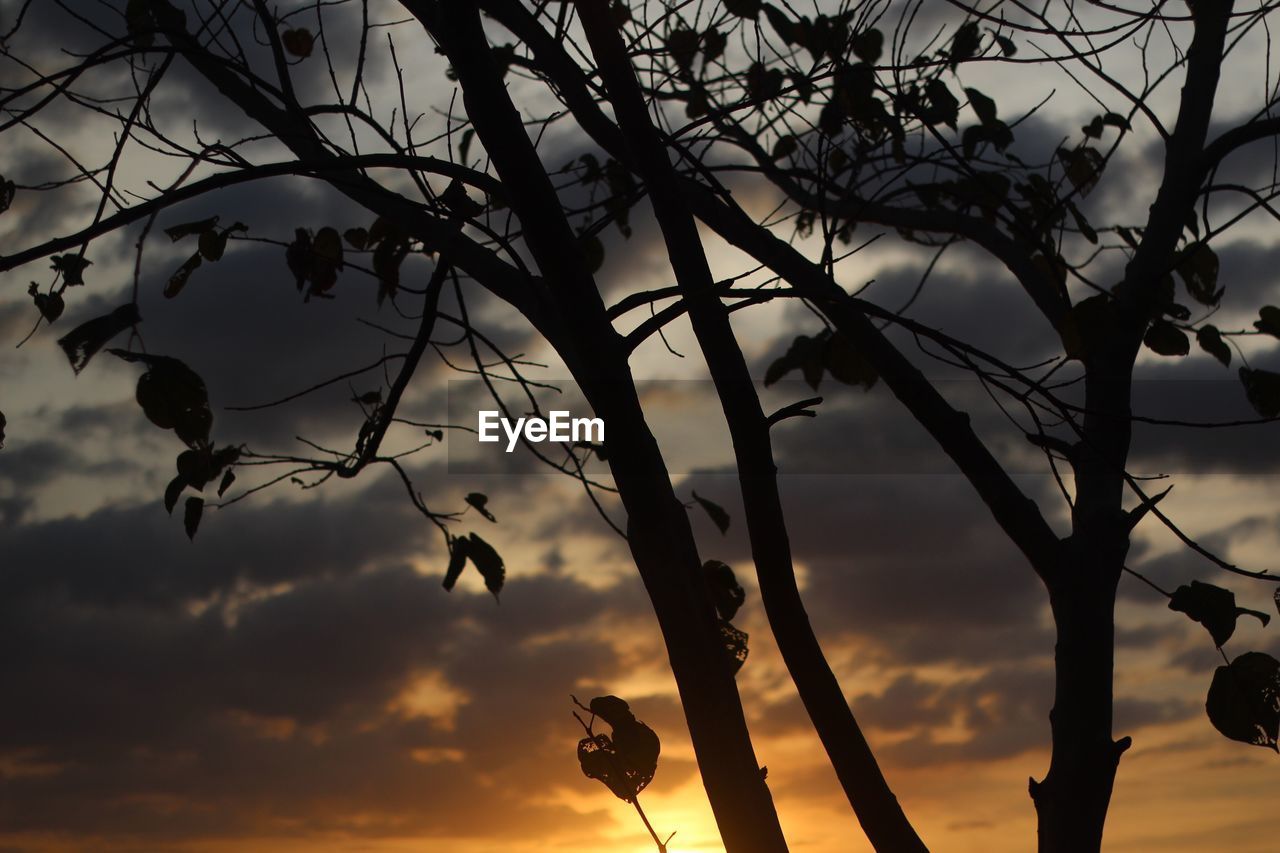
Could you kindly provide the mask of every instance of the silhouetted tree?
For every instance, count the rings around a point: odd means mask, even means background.
[[[31,287],[37,323],[55,323],[87,275],[93,240],[142,222],[131,302],[60,338],[76,371],[120,334],[129,344],[111,352],[144,368],[136,396],[149,418],[187,444],[164,500],[171,511],[186,493],[184,524],[195,535],[208,483],[233,496],[235,472],[249,465],[285,465],[282,477],[350,478],[372,465],[393,467],[417,507],[439,528],[451,554],[446,586],[471,562],[496,595],[504,580],[503,559],[478,535],[457,533],[458,513],[431,510],[384,439],[407,424],[397,405],[446,325],[486,382],[500,373],[533,395],[519,358],[502,352],[465,313],[468,296],[478,287],[515,309],[553,347],[608,428],[607,447],[579,447],[558,465],[593,494],[603,488],[582,471],[585,453],[606,459],[626,517],[625,534],[663,634],[706,789],[727,851],[778,851],[786,846],[734,685],[733,578],[704,563],[639,399],[628,358],[639,344],[687,313],[731,431],[747,529],[769,626],[848,799],[876,850],[924,850],[879,768],[807,619],[794,573],[769,431],[782,418],[811,414],[815,399],[765,414],[729,315],[778,298],[804,301],[825,327],[796,341],[769,369],[766,383],[797,369],[815,388],[824,376],[855,387],[882,381],[954,462],[1044,583],[1057,631],[1051,767],[1032,787],[1042,851],[1098,850],[1118,760],[1130,742],[1111,731],[1115,595],[1136,523],[1154,516],[1223,570],[1272,581],[1216,557],[1176,528],[1129,470],[1134,364],[1143,348],[1176,359],[1198,346],[1229,367],[1247,335],[1280,336],[1280,311],[1262,306],[1255,329],[1223,330],[1207,322],[1223,298],[1213,240],[1253,212],[1275,217],[1273,175],[1218,184],[1217,171],[1244,147],[1280,133],[1270,78],[1255,112],[1226,127],[1212,109],[1226,59],[1260,43],[1271,5],[1239,10],[1232,2],[965,6],[939,25],[923,2],[776,3],[728,0],[713,4],[406,0],[397,3],[133,0],[99,6],[55,5],[101,38],[95,50],[66,60],[23,42],[27,0],[5,38],[4,58],[27,78],[3,90],[4,132],[35,132],[75,167],[71,180],[35,187],[8,173],[0,210],[17,195],[90,182],[102,199],[91,222],[4,253],[2,271],[50,257],[53,280]],[[330,297],[340,279],[367,273],[382,302],[420,320],[404,351],[373,366],[399,363],[384,390],[358,398],[366,418],[350,450],[284,457],[215,442],[205,384],[177,356],[147,353],[137,301],[145,241],[168,208],[231,186],[287,174],[324,182],[368,212],[367,224],[284,229],[281,261],[307,298]],[[1057,331],[1058,357],[1028,369],[848,292],[835,281],[856,229],[894,231],[909,249],[933,255],[961,241],[983,250]],[[1070,532],[1060,536],[988,448],[965,413],[941,394],[901,346],[913,340],[1021,410],[1019,425],[1057,475],[1070,510]],[[1278,664],[1252,652],[1219,669],[1209,696],[1210,719],[1229,737],[1276,748]],[[1048,129],[1056,143],[1015,144],[1038,110],[1000,110],[1014,91],[980,91],[973,76],[1064,71],[1099,107],[1086,126]],[[605,304],[597,279],[609,226],[629,237],[636,211],[653,212],[676,284]],[[189,69],[254,127],[235,142],[186,136],[155,97]],[[165,227],[169,238],[197,245],[164,288],[171,299],[248,235],[244,225],[212,219]],[[101,164],[83,164],[38,126],[55,105],[117,121],[119,133]],[[1223,645],[1241,612],[1228,591],[1203,583],[1165,594]],[[1090,223],[1083,199],[1106,180],[1151,201],[1144,223]],[[767,281],[714,280],[699,223],[768,271]],[[1149,138],[1162,173],[1150,188],[1107,168],[1125,140]],[[1245,365],[1238,375],[1262,422],[1280,415],[1280,375]],[[448,61],[447,79],[409,80],[399,69],[406,36],[417,59],[433,49]],[[544,133],[565,125],[591,150],[563,167],[546,163]],[[173,181],[126,189],[126,165],[177,162]],[[401,267],[411,255],[429,256],[434,269],[424,289],[401,281]],[[366,72],[375,54],[390,62],[394,80],[375,87]],[[648,306],[653,314],[625,334],[618,329],[629,311]],[[765,199],[776,213],[754,216],[744,198]],[[439,307],[450,287],[459,317]],[[397,14],[415,21],[386,35]],[[1196,309],[1178,302],[1179,280]],[[467,502],[486,515],[483,494]]]

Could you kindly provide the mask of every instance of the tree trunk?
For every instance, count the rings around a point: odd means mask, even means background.
[[[1098,570],[1078,564],[1073,572],[1050,589],[1051,606],[1057,630],[1055,700],[1050,716],[1052,731],[1052,753],[1049,771],[1042,782],[1031,781],[1030,790],[1038,816],[1039,850],[1043,853],[1086,853],[1100,850],[1104,824],[1120,755],[1129,745],[1129,738],[1112,741],[1112,692],[1114,637],[1113,611],[1119,567],[1113,566]]]

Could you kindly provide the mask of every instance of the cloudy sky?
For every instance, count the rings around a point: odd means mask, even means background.
[[[92,243],[85,287],[68,290],[66,314],[15,350],[38,320],[26,287],[53,280],[44,259],[0,275],[0,410],[8,417],[0,484],[0,851],[645,851],[653,848],[635,814],[577,768],[571,696],[622,695],[663,740],[662,761],[641,802],[674,853],[720,850],[653,615],[624,543],[601,519],[581,487],[521,452],[468,466],[461,433],[410,457],[406,468],[432,508],[458,509],[469,492],[486,493],[496,524],[469,511],[451,529],[480,534],[503,554],[509,574],[499,602],[470,569],[451,593],[440,585],[447,559],[438,531],[416,511],[389,470],[311,489],[286,481],[206,516],[193,544],[161,502],[182,443],[149,423],[133,399],[139,368],[103,354],[76,377],[55,341],[69,330],[130,300],[138,225]],[[899,798],[931,848],[961,851],[1028,850],[1036,831],[1026,780],[1046,771],[1053,635],[1043,588],[948,462],[882,386],[867,392],[824,383],[818,418],[789,420],[774,431],[789,525],[806,602],[828,654]],[[298,228],[369,226],[369,216],[311,182],[277,179],[232,188],[163,212],[147,245],[138,290],[147,351],[180,357],[205,379],[215,412],[214,439],[276,453],[304,453],[299,437],[326,447],[351,447],[364,416],[352,397],[384,387],[375,370],[264,412],[230,410],[277,399],[404,347],[370,324],[411,335],[416,324],[377,304],[370,280],[345,272],[331,300],[300,300],[280,246]],[[1205,632],[1126,576],[1118,612],[1116,734],[1135,738],[1118,778],[1107,835],[1111,850],[1272,850],[1276,755],[1221,738],[1203,715],[1204,694],[1219,656]],[[738,622],[752,649],[738,680],[761,761],[794,851],[837,853],[867,849],[776,652],[756,593],[724,431],[689,330],[679,323],[640,347],[634,367],[683,499],[696,492],[725,506],[733,521],[724,536],[695,508],[691,515],[703,557],[729,562],[749,592]],[[1138,428],[1132,470],[1177,485],[1162,507],[1203,544],[1242,566],[1275,568],[1280,490],[1273,424],[1227,431]],[[30,122],[65,154],[22,124],[4,132],[0,174],[19,185],[12,208],[0,217],[0,257],[86,224],[97,198],[84,183],[45,193],[33,188],[108,157],[115,123],[59,101]],[[946,252],[909,314],[1021,365],[1052,357],[1058,343],[1020,290],[972,248]],[[1235,375],[1198,350],[1184,359],[1141,358],[1136,408],[1153,417],[1228,420],[1252,417]],[[1018,128],[1019,150],[1044,155],[1100,110],[1061,73],[1024,64],[1017,87],[1000,80],[1009,66],[976,71],[970,84],[1001,94],[1002,116],[1055,97]],[[1260,305],[1280,302],[1274,222],[1253,216],[1216,241],[1227,294],[1216,325],[1247,330]],[[954,401],[972,409],[979,429],[1061,531],[1066,507],[1040,459],[977,387],[899,338]],[[242,113],[178,62],[153,101],[156,120],[184,142],[240,139],[256,131]],[[118,2],[76,20],[84,5],[38,2],[9,48],[47,71],[100,42],[90,23],[122,31]],[[1138,126],[1084,206],[1094,221],[1140,225],[1161,164],[1158,139]],[[1150,522],[1138,529],[1130,565],[1169,589],[1194,578],[1231,587],[1243,606],[1272,612],[1272,587],[1223,576]],[[892,308],[913,293],[933,254],[888,235],[838,267],[840,283]],[[629,242],[610,232],[600,280],[611,300],[669,282],[661,244],[642,205]],[[481,331],[572,400],[564,369],[525,323],[471,288],[467,303]],[[249,226],[220,262],[200,268],[176,300],[161,296],[165,281],[193,249],[160,236],[161,228],[214,215]],[[733,315],[757,376],[797,335],[821,328],[801,306],[775,304]],[[425,124],[447,109],[454,90],[418,29],[388,25]],[[430,360],[405,402],[405,416],[432,423],[475,408],[473,389],[441,359]],[[1247,43],[1219,102],[1220,127],[1259,108],[1267,88],[1257,43]],[[181,168],[134,145],[120,167],[121,184],[143,194]],[[1220,182],[1269,183],[1274,152],[1261,144],[1230,163]],[[397,99],[387,50],[370,52],[369,83],[385,120]],[[1244,618],[1226,652],[1280,651],[1277,630]],[[542,140],[543,158],[553,169],[589,150],[566,123]],[[302,95],[324,98],[330,78],[318,55],[294,69]],[[336,56],[349,48],[358,4],[325,13]],[[87,94],[130,90],[120,68],[101,68],[76,84]],[[812,395],[804,384],[789,380],[763,391],[769,408]],[[708,238],[718,276],[742,271],[744,259]],[[1274,341],[1247,339],[1250,364],[1277,369]],[[0,85],[12,89],[29,79],[14,61],[0,57]],[[1116,74],[1139,74],[1135,54],[1115,49]],[[373,22],[401,19],[394,3],[369,3]],[[512,78],[531,111],[546,102],[532,84]],[[412,258],[404,281],[421,286],[432,266]],[[231,497],[271,476],[245,470]],[[443,354],[466,358],[447,331],[439,334]],[[279,156],[268,144],[245,148],[262,163]],[[1163,109],[1178,90],[1171,81],[1152,103]],[[4,31],[21,3],[3,0]],[[946,20],[920,17],[921,33]],[[393,437],[407,448],[422,431]]]

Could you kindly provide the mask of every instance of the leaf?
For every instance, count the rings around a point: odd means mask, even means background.
[[[234,470],[228,469],[224,474],[217,490],[217,495],[220,499],[234,482],[236,478]]]
[[[3,448],[5,436],[5,429],[7,425],[7,420],[2,411],[0,413],[0,448]]]
[[[965,88],[964,91],[969,100],[969,104],[983,125],[989,125],[997,121],[997,107],[993,100],[975,88]]]
[[[214,262],[220,260],[226,249],[228,232],[219,232],[215,230],[209,230],[200,234],[198,243],[199,253],[207,260]]]
[[[800,335],[795,338],[785,354],[773,362],[766,371],[763,383],[767,386],[772,385],[792,370],[799,369],[810,386],[816,390],[825,366],[825,338]]]
[[[1009,37],[997,34],[994,37],[1001,50],[1003,56],[1008,57],[1014,56],[1017,52],[1017,47],[1013,40]]]
[[[1223,339],[1219,330],[1213,325],[1207,324],[1200,327],[1197,331],[1197,342],[1203,350],[1214,357],[1225,366],[1230,366],[1232,355],[1231,350]]]
[[[725,534],[730,525],[730,516],[721,506],[707,499],[700,497],[695,490],[692,494],[693,498],[704,510],[721,533]]]
[[[394,298],[398,292],[401,266],[409,253],[409,245],[407,240],[398,237],[385,239],[379,242],[373,253],[373,269],[379,280],[378,302],[379,306],[388,297]]]
[[[214,216],[207,219],[175,225],[164,229],[164,233],[174,242],[189,236],[199,235],[214,229],[219,221],[219,216]]]
[[[1238,373],[1245,387],[1247,399],[1257,412],[1264,417],[1271,418],[1280,417],[1280,374],[1260,369],[1241,367]]]
[[[701,40],[704,64],[712,61],[722,56],[727,46],[727,36],[722,32],[713,28],[709,28],[701,35]]]
[[[877,370],[854,346],[847,336],[837,332],[827,338],[823,354],[823,365],[835,380],[844,384],[869,389],[874,386],[879,377]]]
[[[933,78],[925,86],[925,95],[929,103],[929,108],[921,118],[929,124],[942,123],[955,129],[957,123],[959,107],[959,102],[940,78]]]
[[[84,285],[83,272],[92,262],[78,255],[64,254],[51,257],[51,268],[57,272],[62,273],[64,284],[68,286]]]
[[[1148,329],[1143,340],[1145,345],[1159,354],[1167,356],[1186,356],[1190,350],[1190,342],[1187,336],[1182,330],[1165,320],[1155,320]]]
[[[729,621],[722,619],[719,623],[719,628],[723,644],[730,658],[731,671],[735,674],[742,668],[749,654],[748,641],[749,635],[733,626]]]
[[[443,581],[443,587],[447,590],[451,591],[464,568],[467,560],[469,540],[459,537],[451,537],[450,542],[450,560]]]
[[[295,231],[295,239],[286,248],[286,262],[291,273],[295,279],[297,289],[301,291],[310,274],[311,266],[311,237],[308,231],[298,227]]]
[[[505,578],[505,567],[502,559],[495,549],[474,533],[470,533],[467,551],[469,557],[483,578],[487,589],[497,598],[503,586]]]
[[[167,513],[171,514],[178,500],[188,484],[186,478],[180,474],[170,481],[165,490],[163,501]]]
[[[686,27],[679,27],[672,30],[667,36],[665,44],[668,52],[675,61],[678,67],[686,71],[690,70],[697,55],[699,46],[699,38],[696,32]]]
[[[1082,236],[1094,244],[1098,244],[1098,235],[1095,229],[1089,224],[1087,220],[1074,202],[1068,202],[1066,206]]]
[[[749,96],[758,106],[779,96],[785,81],[785,76],[780,69],[767,67],[763,62],[755,62],[748,69],[746,76],[746,85]]]
[[[950,68],[954,71],[959,63],[972,57],[976,54],[980,44],[980,32],[977,22],[969,21],[960,26],[957,30],[948,53]]]
[[[771,156],[774,161],[782,160],[792,155],[798,148],[798,143],[795,135],[780,136],[774,146]]]
[[[1175,267],[1177,273],[1181,277],[1188,292],[1197,302],[1207,306],[1217,306],[1225,290],[1217,287],[1219,268],[1219,260],[1215,252],[1205,243],[1197,242],[1187,247],[1179,253]]]
[[[717,560],[707,560],[702,567],[705,581],[714,606],[722,619],[731,621],[745,601],[745,589],[738,583],[730,566]]]
[[[1064,346],[1064,350],[1068,358],[1083,360],[1098,343],[1110,324],[1111,309],[1108,295],[1099,293],[1078,302],[1068,311],[1058,330]],[[1048,265],[1042,254],[1035,257]]]
[[[203,512],[204,506],[204,499],[197,497],[190,497],[186,500],[184,512],[184,528],[189,539],[193,540],[199,526]]]
[[[170,277],[163,291],[164,298],[174,298],[182,291],[194,271],[202,265],[203,259],[201,252],[197,252],[188,258]]]
[[[1105,164],[1103,156],[1098,150],[1086,145],[1073,149],[1059,148],[1057,152],[1059,159],[1063,162],[1067,179],[1081,196],[1085,196],[1096,186]]]
[[[1169,601],[1169,609],[1185,613],[1194,621],[1201,623],[1209,632],[1216,646],[1222,647],[1234,633],[1237,617],[1243,614],[1251,615],[1259,619],[1265,627],[1271,617],[1267,614],[1236,607],[1234,594],[1230,590],[1193,580],[1190,585],[1184,585],[1177,588]]]
[[[35,306],[46,322],[51,324],[61,316],[65,308],[65,303],[61,294],[56,292],[46,294],[40,292],[38,283],[32,282],[27,292],[32,297]]]
[[[875,64],[881,56],[883,51],[884,36],[882,32],[873,28],[857,34],[852,40],[852,50],[858,58],[869,64]]]
[[[634,717],[626,703],[616,696],[593,698],[589,707],[594,714],[612,726],[612,736],[605,734],[592,734],[578,742],[577,753],[584,776],[601,781],[617,797],[628,802],[634,801],[640,792],[651,782],[656,770],[660,749],[660,740],[651,728]]]
[[[763,4],[762,8],[769,23],[786,45],[792,45],[799,41],[801,35],[799,25],[786,16],[784,12],[771,4]]]
[[[1127,118],[1120,114],[1112,112],[1108,112],[1101,117],[1103,125],[1110,126],[1125,131],[1131,130],[1131,125]]]
[[[87,321],[74,329],[57,342],[67,356],[75,373],[79,373],[106,343],[121,332],[141,322],[136,303],[129,303],[116,309],[109,314]]]
[[[1263,306],[1260,310],[1260,319],[1253,322],[1254,327],[1261,332],[1280,338],[1280,308],[1269,306]]]
[[[293,28],[281,33],[281,42],[285,50],[292,55],[301,59],[308,58],[312,54],[314,47],[314,36],[307,28]]]
[[[1277,737],[1280,732],[1280,663],[1269,655],[1258,652],[1246,652],[1225,665],[1216,669],[1207,697],[1206,711],[1213,726],[1227,738],[1280,751],[1277,747]]]
[[[736,16],[753,20],[757,19],[762,7],[762,0],[724,0],[724,6],[727,11]]]
[[[488,500],[487,496],[481,493],[473,493],[466,494],[465,502],[474,508],[484,517],[491,522],[496,522],[496,518],[486,507]]]
[[[139,379],[135,396],[144,413],[152,423],[163,429],[173,429],[179,438],[191,447],[207,445],[213,418],[204,381],[182,362],[171,357],[147,355],[112,349],[110,353],[127,361],[144,363],[148,368]]]
[[[454,178],[439,197],[440,200],[450,212],[461,218],[466,219],[474,218],[483,212],[484,206],[470,197],[465,186],[461,181]]]

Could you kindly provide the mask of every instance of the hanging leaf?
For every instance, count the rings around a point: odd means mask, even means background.
[[[224,474],[217,490],[217,496],[221,498],[234,482],[236,478],[234,470],[228,469]]]
[[[749,635],[733,626],[730,622],[722,619],[719,623],[719,629],[724,646],[730,658],[731,671],[735,674],[741,669],[745,662],[749,653],[748,642]]]
[[[1190,350],[1190,340],[1182,330],[1165,320],[1156,320],[1148,329],[1143,340],[1145,345],[1159,354],[1166,356],[1186,356]]]
[[[707,560],[702,567],[705,581],[714,606],[722,619],[731,620],[745,601],[745,589],[738,583],[730,566],[718,560]]]
[[[189,539],[193,540],[199,526],[203,512],[204,506],[204,502],[202,498],[194,497],[189,497],[185,503],[184,516],[184,527]]]
[[[1231,739],[1280,751],[1277,747],[1277,737],[1280,732],[1280,663],[1269,655],[1258,652],[1248,652],[1237,657],[1229,664],[1216,669],[1207,697],[1206,710],[1211,722],[1220,733]]]
[[[666,49],[681,70],[687,71],[691,70],[699,48],[699,37],[696,32],[686,27],[679,27],[674,29],[666,36]]]
[[[487,589],[497,598],[502,589],[505,578],[505,568],[501,556],[486,542],[474,533],[470,533],[467,554],[483,578]]]
[[[1260,310],[1260,319],[1253,322],[1254,327],[1259,331],[1275,337],[1280,338],[1280,308],[1269,306],[1263,306]]]
[[[51,268],[62,275],[64,284],[68,286],[79,286],[84,284],[83,272],[92,262],[78,255],[64,254],[51,257]]]
[[[615,696],[605,696],[592,699],[589,705],[591,712],[612,727],[612,735],[592,733],[578,742],[577,753],[581,768],[587,777],[601,781],[619,799],[630,802],[651,782],[655,774],[660,752],[660,740],[651,728],[635,718],[626,702]]]
[[[1082,213],[1074,202],[1068,202],[1066,206],[1082,236],[1094,244],[1098,244],[1098,235],[1096,231],[1088,222]]]
[[[292,55],[301,59],[311,57],[314,47],[314,36],[307,28],[293,28],[281,33],[281,42],[285,50]]]
[[[189,236],[201,235],[214,229],[219,221],[219,216],[214,216],[207,219],[175,225],[164,229],[164,233],[174,242]]]
[[[465,502],[475,509],[484,517],[491,522],[496,522],[496,518],[486,507],[488,500],[487,496],[481,493],[473,493],[466,494]]]
[[[1223,339],[1219,330],[1213,325],[1207,324],[1200,327],[1197,331],[1197,342],[1203,350],[1214,357],[1225,366],[1230,366],[1232,355],[1231,349]]]
[[[64,300],[60,293],[55,292],[47,294],[40,292],[39,284],[33,282],[29,285],[28,294],[32,297],[35,306],[46,322],[51,324],[61,316],[65,308]]]
[[[994,37],[1004,57],[1011,57],[1017,54],[1017,46],[1012,39],[1006,36],[996,34]]]
[[[394,299],[398,292],[401,268],[410,251],[409,242],[398,235],[393,238],[388,238],[379,242],[373,253],[373,269],[379,280],[379,287],[377,300],[380,307],[387,297]]]
[[[758,107],[762,107],[764,103],[778,97],[782,90],[785,80],[785,75],[780,69],[767,67],[764,63],[755,62],[748,69],[746,75],[746,84],[749,97]]]
[[[451,537],[449,542],[450,554],[450,560],[443,581],[443,587],[447,590],[451,591],[465,567],[468,555],[469,540],[459,537]]]
[[[1197,242],[1183,249],[1178,255],[1175,267],[1176,271],[1183,281],[1188,293],[1198,302],[1207,306],[1217,306],[1225,290],[1217,287],[1219,268],[1219,260],[1215,252],[1205,243]]]
[[[987,125],[997,122],[997,107],[993,100],[975,88],[964,88],[970,106],[982,124]]]
[[[721,506],[700,496],[694,491],[692,495],[694,499],[704,510],[722,534],[725,534],[730,524],[730,516]]]
[[[1185,613],[1194,621],[1201,623],[1209,632],[1216,646],[1222,647],[1234,633],[1238,616],[1247,614],[1259,619],[1265,627],[1269,622],[1270,616],[1264,613],[1237,607],[1234,595],[1231,591],[1209,584],[1193,580],[1190,585],[1180,586],[1172,595],[1168,605],[1171,610]]]
[[[87,321],[74,329],[57,342],[67,356],[75,373],[79,373],[105,344],[118,334],[141,322],[136,303],[129,303],[114,310],[110,314]]]
[[[2,412],[0,412],[0,449],[2,449],[4,445],[5,435],[5,429],[7,425],[7,420]]]
[[[213,418],[204,381],[182,362],[174,358],[135,353],[113,348],[110,352],[125,361],[144,364],[148,368],[139,379],[135,397],[150,421],[161,429],[172,429],[182,441],[192,447],[207,445]]]
[[[976,55],[980,44],[980,31],[977,22],[969,21],[959,27],[952,41],[947,57],[949,61],[951,70],[955,70],[959,63]]]
[[[369,244],[369,232],[365,229],[360,227],[346,229],[343,233],[343,237],[351,247],[359,251],[363,251]]]
[[[203,259],[202,254],[198,251],[186,260],[182,266],[171,275],[163,291],[164,298],[174,298],[182,291],[194,271],[202,265]]]

